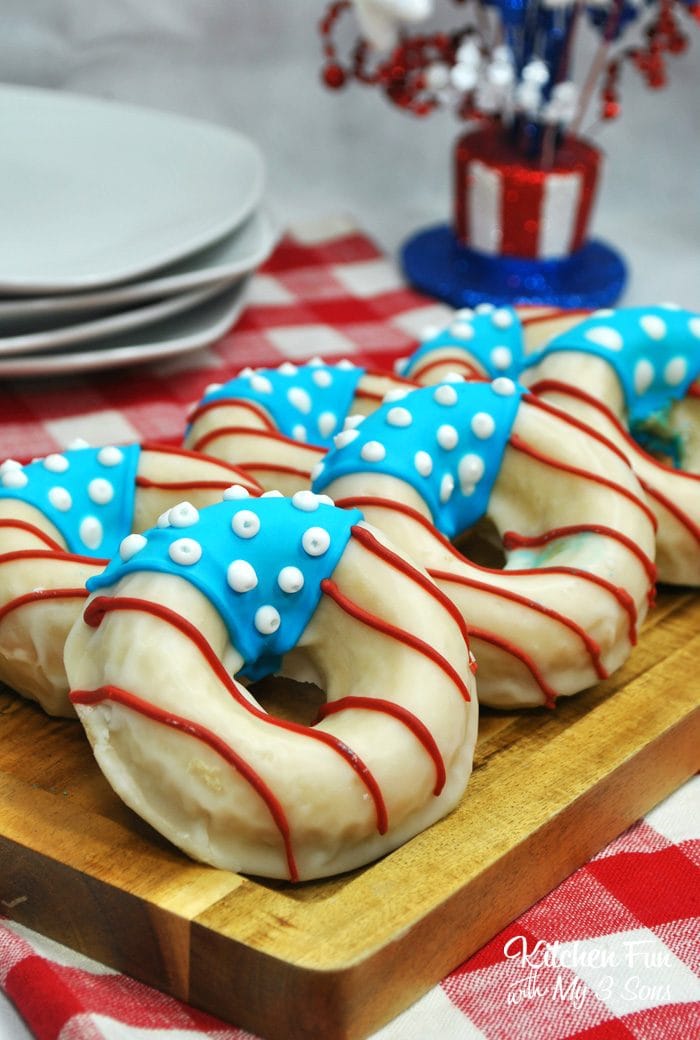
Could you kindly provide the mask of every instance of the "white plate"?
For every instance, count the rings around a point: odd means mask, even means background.
[[[256,269],[267,259],[280,235],[265,212],[258,210],[233,232],[214,244],[160,271],[156,277],[91,292],[34,297],[30,296],[0,300],[0,329],[9,321],[26,322],[28,326],[35,325],[46,318],[66,321],[73,317],[85,317],[127,305],[141,303],[216,284],[234,280]]]
[[[78,350],[55,354],[23,356],[0,361],[0,377],[29,377],[58,375],[115,368],[165,359],[209,345],[227,333],[239,316],[245,304],[245,292],[249,278],[245,279],[192,310],[170,318],[148,328],[105,340],[93,350]]]
[[[249,139],[228,129],[170,114],[59,92],[3,85],[0,89],[0,138],[2,145],[0,180],[0,291],[19,294],[76,291],[133,279],[171,263],[214,242],[237,227],[259,204],[264,181],[262,155]]]

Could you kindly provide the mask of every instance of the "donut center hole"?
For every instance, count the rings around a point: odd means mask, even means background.
[[[468,559],[479,565],[493,569],[502,569],[505,565],[506,560],[499,534],[494,524],[488,517],[484,517],[468,531],[461,535],[454,542],[455,547]]]
[[[309,726],[313,724],[317,719],[320,708],[326,703],[326,693],[314,684],[309,682],[301,682],[287,677],[271,676],[250,684],[249,691],[267,713],[279,719]]]

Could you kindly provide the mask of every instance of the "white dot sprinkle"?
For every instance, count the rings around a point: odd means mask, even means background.
[[[320,434],[324,437],[330,436],[336,428],[338,420],[336,415],[332,412],[328,411],[323,411],[318,418],[318,427]]]
[[[446,382],[458,383],[465,382],[465,378],[463,374],[454,371],[450,371],[445,374],[442,380]]]
[[[278,372],[287,376],[291,376],[297,374],[298,368],[295,364],[289,361],[286,361],[279,365]]]
[[[185,566],[195,565],[201,558],[202,554],[201,545],[194,539],[185,537],[177,539],[170,544],[168,551],[169,556],[174,563]]]
[[[311,490],[305,489],[294,493],[291,500],[293,507],[301,511],[308,512],[317,511],[319,504],[317,496]]]
[[[407,408],[400,406],[394,406],[387,411],[386,418],[386,422],[390,425],[396,427],[407,427],[411,425],[413,418],[410,412]]]
[[[156,526],[161,529],[170,528],[169,515],[169,510],[166,510],[158,517],[156,522]]]
[[[590,342],[609,349],[617,351],[621,350],[624,344],[621,334],[614,328],[610,326],[602,325],[588,329],[583,336]]]
[[[130,534],[121,541],[119,548],[119,556],[123,562],[127,562],[147,545],[147,539],[141,534]]]
[[[666,384],[670,386],[677,386],[681,384],[686,376],[687,372],[687,362],[685,358],[680,355],[670,359],[664,368],[663,376]]]
[[[287,393],[287,398],[291,405],[304,414],[308,414],[311,410],[312,406],[311,398],[308,392],[302,387],[291,387]]]
[[[83,519],[79,526],[79,536],[84,545],[93,550],[97,549],[101,544],[103,537],[103,526],[96,517],[88,516]]]
[[[509,377],[499,377],[492,381],[491,386],[494,392],[500,396],[512,396],[515,392],[515,383]]]
[[[430,455],[425,450],[418,450],[414,456],[414,465],[417,472],[422,476],[426,477],[431,474],[433,466],[433,461]]]
[[[317,355],[308,360],[308,366],[314,367],[323,366],[325,363],[321,357]]]
[[[305,426],[300,423],[296,423],[292,428],[292,437],[296,440],[302,442],[306,442],[308,434]]]
[[[82,437],[76,437],[71,440],[67,446],[69,449],[76,450],[81,450],[90,447],[90,443]]]
[[[250,493],[247,488],[240,484],[235,484],[224,490],[223,499],[225,501],[237,500],[250,497]]]
[[[100,505],[108,504],[113,499],[115,491],[114,487],[111,482],[103,478],[94,478],[89,483],[87,489],[88,496],[93,503]]]
[[[390,403],[404,399],[411,391],[412,387],[393,387],[386,392],[383,398],[383,403]]]
[[[231,526],[234,533],[243,538],[251,538],[258,534],[260,527],[260,520],[256,513],[250,510],[240,510],[232,516]]]
[[[442,327],[435,325],[427,325],[422,330],[420,334],[420,338],[422,342],[427,342],[439,336],[443,330]]]
[[[475,311],[471,308],[459,308],[455,313],[455,317],[460,319],[469,320],[473,318]]]
[[[219,382],[212,382],[206,386],[204,390],[203,395],[205,397],[214,393],[221,389],[223,384]]]
[[[467,453],[460,461],[458,467],[458,475],[462,488],[475,485],[482,477],[485,469],[483,460],[479,455],[472,453]]]
[[[234,591],[240,593],[245,593],[255,588],[258,583],[258,577],[254,568],[249,562],[241,559],[237,559],[230,563],[227,569],[226,576],[229,587]]]
[[[48,495],[49,501],[53,507],[62,512],[68,512],[72,507],[72,497],[68,489],[60,486],[54,486],[49,490]]]
[[[433,395],[435,402],[441,405],[450,406],[456,404],[458,397],[453,385],[444,384],[437,387]]]
[[[332,374],[327,369],[323,368],[313,372],[311,378],[315,385],[321,388],[328,388],[332,383]]]
[[[480,303],[476,306],[475,311],[478,314],[487,314],[493,312],[495,308],[493,304],[484,302],[486,303]]]
[[[691,334],[696,338],[700,338],[700,317],[692,317],[688,322],[688,328]]]
[[[188,527],[197,523],[199,519],[199,512],[191,503],[184,501],[177,504],[170,509],[168,516],[170,526],[178,528]]]
[[[512,363],[512,353],[509,348],[502,346],[497,346],[492,349],[490,353],[490,359],[493,367],[500,371],[507,370]]]
[[[439,494],[440,500],[443,504],[448,501],[454,491],[455,483],[453,476],[449,473],[445,473],[442,478],[440,485],[440,490]]]
[[[283,498],[284,496],[282,492],[278,490],[269,490],[262,493],[261,498]]]
[[[359,436],[359,431],[355,429],[347,429],[334,436],[334,444],[336,448],[341,449],[349,444]]]
[[[664,339],[668,331],[666,323],[660,316],[652,314],[645,315],[640,318],[640,325],[644,332],[651,338],[655,340],[659,340]]]
[[[286,593],[293,594],[301,590],[304,584],[304,576],[301,570],[294,566],[285,566],[279,572],[277,581],[280,589]]]
[[[495,421],[491,415],[485,412],[476,412],[471,420],[471,427],[472,431],[477,438],[484,440],[492,436],[495,430]]]
[[[641,359],[636,364],[634,370],[634,387],[637,394],[643,394],[651,385],[654,379],[655,372],[653,366],[649,360],[645,359]]]
[[[25,487],[28,482],[28,478],[25,472],[21,469],[7,469],[2,475],[1,479],[3,487],[11,489],[19,489]]]
[[[66,471],[69,467],[69,460],[64,456],[57,453],[51,453],[43,461],[43,467],[48,471],[55,473],[61,473]]]
[[[250,385],[253,390],[259,393],[270,394],[273,392],[273,387],[271,381],[266,377],[256,373],[250,377]]]
[[[374,440],[370,440],[362,446],[360,453],[362,459],[369,462],[378,462],[383,460],[386,456],[386,448],[378,441]]]
[[[317,526],[307,528],[302,537],[302,547],[307,554],[314,557],[323,555],[328,549],[330,545],[330,535],[326,529]]]
[[[493,312],[491,320],[494,326],[500,329],[510,328],[513,323],[513,317],[511,312],[505,308],[498,308]]]
[[[245,366],[238,374],[240,378],[250,378],[255,375],[255,370],[250,366]]]
[[[274,606],[270,605],[262,605],[256,612],[254,618],[254,624],[257,631],[263,635],[271,635],[279,629],[281,621],[280,614]]]
[[[329,495],[323,494],[318,494],[316,497],[319,504],[323,504],[333,506],[335,506],[335,502]]]
[[[106,467],[113,467],[118,465],[124,460],[124,455],[122,451],[116,447],[112,446],[108,446],[101,448],[97,455],[97,461],[102,465]]]
[[[16,460],[10,458],[3,461],[0,465],[0,474],[3,474],[11,470],[22,470],[22,464]]]
[[[593,312],[593,317],[598,318],[605,318],[612,317],[615,313],[613,309],[609,308],[599,308]]]
[[[458,444],[459,436],[457,429],[453,426],[449,424],[443,424],[437,428],[436,437],[439,446],[448,451],[453,449]]]
[[[361,414],[353,414],[346,417],[344,423],[344,429],[355,429],[365,420],[366,416]]]
[[[336,367],[341,370],[354,370],[356,366],[353,362],[346,358],[339,360]]]
[[[470,340],[474,337],[475,333],[473,326],[465,321],[459,321],[453,323],[450,327],[451,334],[456,338],[463,340]]]

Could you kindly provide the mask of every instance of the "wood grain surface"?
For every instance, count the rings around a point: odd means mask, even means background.
[[[627,665],[606,682],[549,710],[510,713],[483,710],[474,773],[462,803],[450,816],[381,861],[336,879],[295,886],[240,876],[192,863],[119,803],[100,774],[78,723],[51,719],[7,690],[0,692],[0,909],[2,913],[117,969],[272,1040],[362,1038],[390,1019],[700,768],[700,596],[689,592],[663,592]]]

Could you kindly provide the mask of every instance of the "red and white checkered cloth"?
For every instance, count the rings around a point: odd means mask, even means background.
[[[516,921],[374,1037],[379,1040],[698,1040],[700,1031],[700,777],[688,783]],[[26,458],[63,448],[78,435],[95,444],[150,439],[180,441],[188,404],[199,397],[207,384],[227,378],[244,365],[274,365],[287,358],[302,361],[315,354],[386,365],[415,347],[422,328],[446,318],[448,310],[407,290],[394,267],[363,234],[333,221],[319,229],[286,237],[252,284],[248,307],[234,330],[214,346],[165,363],[102,374],[3,383],[0,387],[0,457]],[[245,1040],[251,1036],[6,920],[0,920],[0,983],[38,1040]]]

